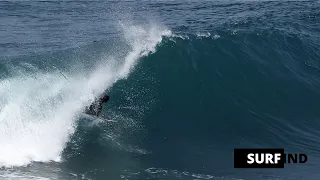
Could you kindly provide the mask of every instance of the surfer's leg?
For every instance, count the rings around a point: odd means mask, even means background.
[[[99,117],[101,113],[102,109],[102,106],[99,106],[97,109],[96,115],[98,116],[96,117]]]
[[[96,115],[98,117],[100,117],[101,111],[98,111]]]

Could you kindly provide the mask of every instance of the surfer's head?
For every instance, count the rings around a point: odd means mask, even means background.
[[[105,95],[102,96],[101,101],[104,102],[108,102],[110,98],[109,96],[105,94]]]

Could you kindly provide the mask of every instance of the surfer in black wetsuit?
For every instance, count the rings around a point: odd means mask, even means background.
[[[99,117],[101,113],[102,109],[102,104],[103,104],[109,101],[110,97],[108,95],[104,94],[97,98],[95,100],[90,106],[85,109],[85,113],[88,114],[93,115]]]

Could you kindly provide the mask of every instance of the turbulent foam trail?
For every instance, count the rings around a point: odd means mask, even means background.
[[[33,161],[37,161],[44,162],[61,160],[61,153],[70,136],[74,132],[77,115],[96,96],[103,92],[106,88],[110,88],[116,81],[122,78],[126,78],[140,57],[146,55],[150,52],[154,52],[157,44],[161,41],[163,36],[171,36],[171,31],[156,26],[152,26],[148,29],[138,26],[133,26],[127,27],[122,25],[124,32],[124,36],[131,48],[124,60],[117,59],[117,57],[110,58],[100,61],[97,67],[89,77],[80,76],[71,74],[67,75],[68,81],[62,77],[59,72],[45,73],[35,70],[31,73],[23,72],[11,77],[0,81],[0,167],[20,166],[28,164]]]

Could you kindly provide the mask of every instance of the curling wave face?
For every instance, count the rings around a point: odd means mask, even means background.
[[[96,61],[95,66],[89,75],[76,75],[64,73],[65,79],[62,75],[60,71],[53,70],[48,72],[44,72],[40,69],[36,69],[36,65],[23,63],[14,67],[6,67],[13,69],[11,75],[3,78],[0,83],[0,99],[1,103],[0,108],[0,166],[20,166],[28,164],[33,161],[44,162],[61,160],[61,153],[65,146],[69,138],[74,132],[76,124],[77,114],[97,96],[113,85],[119,79],[126,78],[137,62],[139,58],[155,51],[157,44],[161,42],[163,36],[170,36],[171,32],[164,28],[153,25],[147,27],[121,24],[127,49],[126,54],[119,54],[109,55]],[[123,56],[125,59],[116,59]]]

